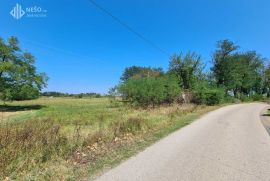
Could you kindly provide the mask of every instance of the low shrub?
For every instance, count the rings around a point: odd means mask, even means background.
[[[224,98],[224,101],[222,102],[229,103],[241,103],[241,100],[232,96],[228,95],[227,94]]]
[[[167,75],[165,76],[154,77],[140,78],[132,78],[121,84],[118,88],[119,93],[122,95],[124,101],[129,102],[133,105],[138,106],[153,106],[159,105],[165,103],[170,103],[174,102],[180,93],[180,88],[178,84],[178,81],[176,77],[172,75]]]
[[[251,96],[251,99],[254,101],[258,101],[263,100],[263,96],[260,94],[255,94]]]
[[[244,94],[239,94],[239,98],[242,102],[246,102],[251,101],[251,98]]]
[[[224,97],[224,93],[223,90],[215,89],[211,89],[213,90],[209,90],[206,94],[206,104],[209,105],[213,105],[221,103]]]
[[[193,92],[193,102],[199,104],[213,105],[221,103],[224,99],[224,91],[223,89],[215,88],[209,88],[203,87],[205,88],[198,89],[194,91]]]

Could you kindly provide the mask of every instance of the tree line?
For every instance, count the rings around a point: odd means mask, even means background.
[[[240,47],[230,40],[222,40],[217,42],[217,45],[212,56],[212,66],[209,71],[205,71],[204,66],[204,62],[199,54],[192,52],[176,54],[171,57],[169,63],[169,67],[166,72],[161,68],[134,66],[125,69],[120,79],[120,83],[109,91],[110,95],[114,97],[121,96],[123,101],[132,105],[145,106],[154,106],[162,104],[171,104],[175,102],[193,102],[199,104],[207,104],[211,105],[220,103],[226,101],[232,101],[239,100],[243,101],[250,100],[259,100],[265,97],[270,97],[270,65],[269,61],[261,56],[255,51],[240,51]],[[90,96],[98,97],[101,95],[90,93],[73,95],[54,92],[48,92],[40,93],[42,88],[46,87],[48,78],[45,73],[40,73],[36,70],[35,63],[35,58],[31,53],[24,51],[20,48],[18,39],[15,37],[9,37],[6,41],[0,37],[0,100],[22,100],[38,98],[40,95],[47,96],[70,96],[81,97]]]
[[[212,66],[209,71],[205,71],[203,61],[199,54],[192,52],[176,54],[172,56],[169,62],[169,68],[167,72],[159,68],[143,67],[137,66],[127,67],[120,78],[121,82],[110,91],[111,94],[121,96],[124,101],[133,105],[146,106],[154,106],[162,104],[170,104],[174,102],[193,102],[199,104],[206,104],[211,105],[223,102],[255,100],[259,100],[265,97],[270,97],[270,65],[268,60],[262,57],[255,51],[247,51],[243,52],[239,50],[240,47],[230,40],[222,40],[217,42],[216,48],[212,56]]]
[[[88,93],[77,93],[75,94],[58,92],[54,91],[50,91],[48,92],[43,92],[40,94],[41,96],[50,97],[67,97],[82,98],[86,97],[93,98],[99,98],[103,96],[101,94],[92,92]]]

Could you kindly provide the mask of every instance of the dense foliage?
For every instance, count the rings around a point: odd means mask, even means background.
[[[172,103],[182,98],[184,102],[191,101],[197,104],[206,104],[211,105],[218,104],[224,101],[235,101],[237,98],[239,101],[260,100],[265,96],[270,97],[270,64],[255,51],[239,52],[239,46],[228,40],[223,40],[217,42],[217,48],[213,54],[213,65],[210,72],[203,71],[203,66],[201,56],[195,53],[190,53],[184,54],[182,53],[173,55],[169,63],[169,69],[166,73],[159,69],[134,66],[126,68],[121,78],[122,81],[119,86],[114,89],[114,95],[121,95],[124,101],[128,102],[135,105],[150,106],[159,105],[165,103]],[[187,95],[191,95],[191,99],[186,99]]]
[[[235,46],[234,43],[227,40],[223,40],[225,41],[218,42],[217,50],[214,54],[214,58],[213,61],[214,65],[212,69],[214,74],[217,85],[225,87],[227,91],[232,91],[235,97],[239,97],[242,93],[247,96],[251,96],[254,93],[262,94],[263,89],[262,80],[264,68],[264,59],[259,56],[255,51],[250,51],[242,53],[243,52],[236,52],[239,46]]]
[[[163,74],[163,70],[160,68],[143,67],[135,66],[130,66],[132,67],[127,67],[122,75],[120,79],[123,81],[126,81],[131,78],[140,78],[151,77],[155,77],[159,76]]]
[[[5,100],[18,100],[33,99],[39,97],[39,92],[46,84],[47,78],[44,73],[37,73],[35,65],[35,59],[30,53],[22,51],[19,46],[18,40],[14,37],[10,37],[7,42],[0,38],[0,99]]]
[[[206,81],[200,81],[202,82],[197,82],[197,83],[192,91],[193,95],[193,102],[198,104],[202,104],[213,105],[221,103],[224,99],[225,95],[224,89],[222,88],[218,88],[217,86],[211,85]]]
[[[270,64],[255,51],[249,51],[243,52],[239,51],[239,46],[228,40],[218,41],[216,49],[213,54],[213,64],[209,72],[204,72],[201,56],[195,53],[180,54],[176,54],[171,57],[167,73],[160,68],[132,66],[125,69],[122,75],[120,84],[110,91],[111,95],[117,96],[121,96],[125,102],[128,102],[134,105],[151,106],[159,105],[164,103],[169,104],[181,99],[185,102],[193,101],[194,103],[205,104],[218,104],[230,96],[243,101],[250,100],[259,100],[265,96],[270,97]],[[24,100],[37,98],[41,89],[46,86],[47,78],[44,73],[37,73],[35,65],[35,59],[31,54],[20,49],[18,40],[14,37],[11,37],[6,41],[0,38],[0,100]],[[45,92],[40,95],[61,97],[62,96],[71,96],[79,98],[86,97],[99,97],[102,95],[96,93],[74,94],[67,94],[56,92]],[[186,99],[187,95],[191,95],[191,99]]]
[[[267,94],[267,97],[270,97],[270,63],[267,68],[266,68],[264,72],[263,83],[263,93]]]
[[[177,97],[179,95],[180,89],[178,85],[178,81],[176,77],[172,75],[165,75],[167,76],[151,77],[139,78],[135,78],[129,79],[118,87],[118,90],[122,95],[125,100],[128,101],[132,102],[132,104],[137,105],[147,106],[151,105],[153,106],[158,105],[163,103],[167,103],[169,104],[173,102]]]
[[[180,87],[183,89],[189,89],[193,88],[196,83],[202,74],[202,64],[201,57],[195,53],[190,53],[190,52],[185,55],[181,53],[182,54],[176,55],[178,54],[173,55],[169,63],[169,72],[174,74],[177,75]]]

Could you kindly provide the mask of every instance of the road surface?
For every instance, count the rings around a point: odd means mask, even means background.
[[[262,103],[252,103],[250,104],[242,104],[227,106],[207,114],[198,120],[163,139],[137,155],[124,162],[117,167],[109,171],[97,179],[99,181],[183,181],[217,181],[221,180],[228,181],[232,181],[236,180],[243,181],[254,181],[261,180],[270,181],[270,138],[262,124],[260,119],[261,111],[270,106]]]

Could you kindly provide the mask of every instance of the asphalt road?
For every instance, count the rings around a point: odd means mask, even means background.
[[[227,106],[207,114],[191,124],[177,131],[158,142],[137,155],[124,162],[117,167],[109,171],[97,179],[99,181],[183,181],[217,181],[221,180],[228,181],[232,181],[236,180],[243,181],[254,181],[261,180],[270,181],[270,138],[262,124],[260,119],[261,111],[270,105],[259,103],[252,103],[250,104],[242,104]]]

